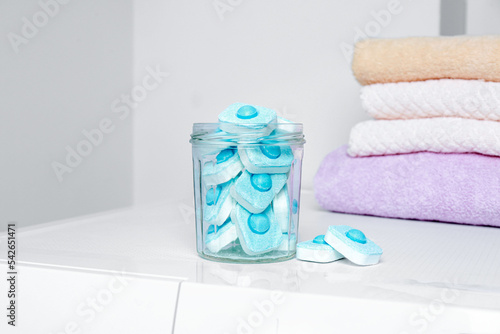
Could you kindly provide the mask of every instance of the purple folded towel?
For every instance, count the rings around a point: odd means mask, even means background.
[[[500,226],[500,158],[471,153],[436,153],[426,152],[396,155],[363,157],[351,157],[346,154],[347,146],[342,146],[325,157],[315,177],[315,196],[321,206],[330,211],[388,217],[438,221],[479,225]]]

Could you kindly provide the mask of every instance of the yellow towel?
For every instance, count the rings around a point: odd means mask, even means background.
[[[490,36],[463,36],[441,37],[415,37],[396,39],[368,39],[358,42],[355,47],[352,65],[353,72],[358,81],[363,85],[379,83],[420,81],[434,79],[481,79],[487,81],[500,82],[500,34]]]

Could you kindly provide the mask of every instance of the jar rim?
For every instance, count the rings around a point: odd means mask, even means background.
[[[243,131],[236,133],[223,132],[220,128],[221,123],[193,123],[193,130],[191,137],[190,143],[194,145],[226,145],[230,144],[245,145],[301,145],[305,143],[302,123],[287,123],[255,124],[251,124],[251,128],[247,126],[241,128]]]

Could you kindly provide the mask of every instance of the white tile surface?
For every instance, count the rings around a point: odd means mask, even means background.
[[[342,313],[359,308],[367,310],[381,303],[376,312],[393,313],[396,320],[391,326],[408,326],[413,333],[423,326],[418,310],[445,305],[444,311],[437,307],[438,316],[427,324],[437,329],[449,317],[457,320],[455,328],[480,331],[485,323],[493,325],[491,315],[500,312],[500,249],[496,246],[500,237],[500,229],[493,228],[337,214],[323,211],[316,205],[311,193],[303,193],[300,227],[300,239],[305,240],[325,232],[329,224],[345,224],[361,229],[384,249],[381,264],[369,267],[358,267],[344,260],[328,264],[315,264],[293,260],[277,264],[240,265],[210,262],[198,257],[195,250],[194,218],[186,203],[162,203],[44,225],[19,232],[19,259],[23,264],[34,263],[60,266],[51,271],[57,277],[60,271],[68,275],[67,280],[92,281],[77,273],[74,268],[122,271],[155,278],[161,281],[182,281],[177,323],[178,333],[193,332],[198,325],[189,320],[201,317],[193,308],[209,303],[216,291],[222,291],[218,305],[207,309],[203,317],[216,319],[223,308],[227,308],[228,316],[234,313],[245,315],[245,309],[238,310],[240,301],[258,299],[274,290],[285,291],[290,300],[276,317],[293,324],[294,310],[307,309],[308,304],[322,303],[348,310],[341,312],[337,321],[346,326],[353,320]],[[159,294],[137,291],[137,298],[144,298],[153,303],[165,301]],[[36,284],[38,273],[25,271],[20,276]],[[322,312],[310,315],[316,319],[318,328],[323,328]],[[24,299],[36,292],[25,288]],[[373,327],[385,320],[373,319]],[[48,304],[59,300],[54,297]],[[268,329],[273,334],[273,324]],[[43,275],[50,275],[47,268]]]
[[[58,334],[83,333],[87,334],[114,333],[132,334],[139,333],[151,333],[160,334],[172,332],[179,281],[132,275],[121,272],[109,272],[70,270],[43,266],[19,265],[18,272],[17,324],[15,328],[6,325],[3,313],[0,325],[1,333],[21,333]],[[7,288],[3,278],[0,284],[2,294]],[[4,262],[0,262],[0,271],[5,272],[7,267]]]
[[[181,285],[175,330],[175,334],[212,333],[264,333],[268,334],[289,333],[365,333],[369,332],[382,333],[416,333],[420,332],[439,333],[477,332],[485,333],[500,328],[500,320],[496,311],[457,307],[447,302],[456,296],[452,290],[445,290],[442,297],[440,293],[430,301],[419,302],[376,300],[329,295],[327,290],[323,291],[325,296],[321,296],[304,293],[284,292],[276,290],[248,289],[237,289],[233,287],[215,286],[209,289],[203,285],[186,282]]]

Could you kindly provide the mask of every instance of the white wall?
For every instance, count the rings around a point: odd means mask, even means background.
[[[42,0],[43,3],[53,3],[47,10],[52,16],[43,13],[38,0],[5,0],[0,2],[0,122],[0,229],[4,229],[7,221],[18,221],[18,227],[129,205],[132,198],[132,142],[131,119],[119,122],[109,108],[112,100],[132,88],[132,1],[101,1],[94,0],[76,1],[58,5],[54,0]],[[62,174],[62,182],[57,177],[51,165],[55,161],[65,164],[67,144],[74,149],[85,138],[81,131],[98,127],[100,121],[108,116],[115,125],[114,132],[105,135],[102,142],[69,173]],[[23,32],[24,17],[32,23],[34,15],[40,27]],[[20,45],[10,42],[9,37],[18,41],[24,38]]]
[[[467,4],[467,17],[466,19],[467,33],[472,35],[493,34],[500,34],[500,0],[469,0]]]
[[[41,10],[39,0],[5,0],[0,3],[0,102],[0,222],[15,220],[22,226],[129,205],[133,199],[136,204],[172,199],[183,205],[192,204],[192,178],[189,137],[192,122],[215,122],[218,113],[235,100],[273,107],[283,116],[304,124],[307,139],[304,169],[304,188],[311,189],[313,177],[323,157],[329,152],[347,141],[349,130],[356,123],[368,118],[360,108],[359,87],[351,73],[350,64],[340,48],[352,45],[356,34],[367,29],[369,37],[392,37],[439,34],[440,0],[400,0],[401,12],[379,24],[371,11],[387,10],[391,0],[278,0],[274,1],[256,0],[141,1],[121,0],[57,1],[66,2],[16,52],[9,41],[9,32],[22,35],[23,17],[31,21]],[[85,139],[81,131],[96,128],[104,118],[109,118],[115,127],[71,173],[65,173],[60,183],[52,167],[54,161],[65,163],[67,145],[74,149]],[[499,0],[469,0],[466,31],[473,34],[500,33]],[[158,84],[123,121],[124,104],[115,114],[111,109],[111,102],[141,86],[148,72],[161,71]],[[45,4],[56,0],[40,0]]]
[[[216,122],[218,114],[229,104],[238,101],[263,105],[273,108],[295,121],[303,123],[307,141],[303,174],[304,188],[311,189],[313,177],[321,161],[326,154],[347,141],[349,130],[356,123],[368,118],[361,109],[359,98],[359,86],[351,74],[350,65],[340,49],[341,45],[352,45],[357,29],[376,28],[377,22],[370,13],[388,9],[389,0],[292,1],[288,0],[266,1],[262,0],[248,1],[157,1],[135,2],[135,77],[142,78],[145,66],[158,63],[172,74],[159,89],[140,105],[134,118],[134,199],[137,204],[168,198],[187,204],[192,198],[192,178],[189,136],[193,122]],[[439,0],[400,0],[401,13],[390,17],[390,21],[374,37],[391,37],[439,34]],[[231,9],[219,16],[214,4],[226,4]]]

